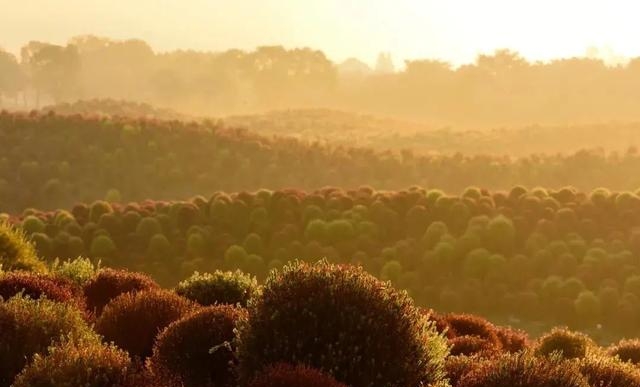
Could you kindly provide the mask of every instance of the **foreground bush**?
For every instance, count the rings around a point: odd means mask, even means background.
[[[0,264],[4,270],[20,270],[42,272],[46,272],[46,265],[38,258],[34,247],[27,239],[23,232],[18,230],[5,221],[0,220]]]
[[[566,359],[573,359],[586,357],[591,348],[595,346],[592,340],[587,336],[578,332],[573,332],[566,329],[556,328],[538,339],[535,348],[536,355],[543,356],[548,356],[556,353]]]
[[[240,271],[230,272],[215,271],[214,273],[195,273],[189,278],[179,283],[175,290],[176,293],[186,298],[197,302],[201,305],[206,306],[217,304],[229,304],[233,305],[238,304],[246,308],[248,300],[256,294],[258,287],[257,280],[253,277]]]
[[[456,387],[461,379],[466,375],[485,362],[489,360],[474,356],[469,356],[461,355],[459,356],[448,356],[445,362],[445,367],[447,378],[452,386]]]
[[[154,340],[159,332],[173,322],[179,319],[194,309],[193,303],[169,291],[156,290],[133,293],[125,293],[115,299],[106,306],[96,323],[95,330],[102,335],[107,342],[113,342],[119,347],[128,351],[131,356],[145,358],[151,355]]]
[[[240,363],[240,378],[245,382],[252,379],[266,367],[276,363],[303,363],[332,375],[339,381],[354,387],[395,386],[409,387],[437,382],[443,378],[443,362],[446,352],[446,344],[405,293],[394,290],[388,283],[384,283],[365,273],[361,268],[333,265],[323,262],[308,264],[297,262],[271,273],[264,286],[263,291],[249,306],[249,318],[246,323],[240,325],[238,355]]]
[[[12,387],[59,387],[63,386],[102,387],[133,387],[132,363],[127,353],[112,345],[103,345],[98,343],[90,345],[81,345],[71,342],[67,342],[59,346],[52,347],[47,355],[35,355],[32,363],[27,366],[17,377]]]
[[[307,387],[348,387],[337,381],[332,377],[318,370],[302,365],[292,365],[284,363],[279,363],[268,367],[249,383],[247,387],[298,387],[302,386]]]
[[[124,293],[129,293],[146,290],[158,289],[160,287],[150,277],[141,273],[109,269],[103,269],[97,273],[95,277],[87,282],[84,287],[84,293],[86,300],[88,310],[100,316],[105,305],[115,298]]]
[[[236,385],[236,378],[235,369],[237,362],[235,354],[234,329],[237,322],[242,319],[246,319],[246,310],[232,306],[222,305],[204,308],[170,324],[157,338],[149,364],[154,375],[161,380],[170,381],[172,385],[186,387],[230,387]]]
[[[611,359],[596,357],[588,357],[579,362],[580,371],[585,377],[591,386],[598,387],[635,387],[640,386],[640,370],[630,364]]]
[[[61,302],[68,302],[76,305],[82,309],[83,303],[74,290],[73,284],[67,282],[63,280],[47,275],[29,272],[16,271],[0,274],[0,297],[5,300],[19,294],[22,294],[32,299],[46,298],[52,301]]]
[[[0,386],[9,386],[16,376],[36,353],[43,353],[54,341],[59,339],[63,336],[67,336],[79,341],[98,342],[99,340],[84,321],[81,312],[72,305],[57,303],[46,299],[34,300],[18,296],[4,302],[0,302]]]
[[[461,378],[456,387],[589,387],[589,385],[576,366],[562,361],[557,358],[537,358],[525,353],[508,355],[492,361],[484,362]]]
[[[625,362],[629,362],[636,365],[640,364],[640,339],[634,339],[632,340],[623,340],[608,349],[608,354],[613,357],[618,357],[621,361]]]

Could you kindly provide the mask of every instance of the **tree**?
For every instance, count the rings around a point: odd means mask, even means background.
[[[22,61],[27,67],[31,77],[32,83],[36,90],[37,94],[37,100],[36,104],[39,105],[40,93],[45,93],[58,102],[72,96],[77,93],[78,83],[78,76],[80,68],[80,59],[77,48],[73,45],[61,46],[51,44],[32,41],[21,50]]]
[[[25,76],[16,59],[13,55],[7,52],[0,50],[0,105],[2,96],[18,98],[17,97],[18,92],[24,88],[26,81]]]

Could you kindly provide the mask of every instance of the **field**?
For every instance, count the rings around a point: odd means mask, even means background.
[[[0,158],[0,277],[0,330],[13,333],[0,335],[0,386],[54,386],[73,380],[90,386],[161,387],[326,385],[333,386],[514,386],[528,376],[527,386],[626,387],[640,384],[640,254],[640,182],[635,123],[454,132],[409,125],[399,121],[325,110],[293,111],[218,119],[194,118],[147,105],[104,100],[46,107],[42,112],[0,114],[0,143],[8,145]],[[396,135],[384,128],[403,127]],[[546,135],[558,141],[545,146]],[[579,136],[573,147],[565,143]]]

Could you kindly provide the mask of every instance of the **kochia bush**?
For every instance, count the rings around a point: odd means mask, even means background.
[[[364,272],[361,268],[333,265],[323,262],[312,264],[295,262],[273,272],[267,280],[262,292],[249,306],[249,319],[239,327],[238,355],[240,363],[240,380],[246,382],[252,379],[268,366],[275,363],[303,363],[334,376],[337,380],[353,387],[396,386],[412,387],[437,382],[443,378],[443,363],[447,350],[445,339],[439,335],[404,292],[400,292]]]

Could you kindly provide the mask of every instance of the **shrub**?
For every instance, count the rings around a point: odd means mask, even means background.
[[[143,274],[110,269],[103,269],[98,272],[96,276],[87,282],[84,286],[83,291],[86,299],[87,309],[99,316],[105,305],[115,298],[124,293],[134,292],[146,290],[156,289],[160,287],[149,277]]]
[[[126,293],[119,296],[107,305],[98,319],[95,328],[98,333],[104,336],[105,340],[112,341],[121,348],[125,349],[133,356],[143,358],[148,357],[151,353],[154,340],[158,332],[194,309],[194,305],[189,301],[171,292],[159,290],[150,290],[134,293]]]
[[[109,236],[105,235],[97,235],[92,241],[90,247],[90,252],[92,257],[101,258],[110,258],[114,256],[117,252],[117,248],[115,244]]]
[[[58,303],[46,299],[34,300],[20,296],[17,296],[0,303],[0,370],[0,386],[9,386],[35,353],[40,353],[44,351],[56,340],[64,335],[81,341],[98,342],[99,340],[83,319],[81,312],[71,305]]]
[[[251,379],[268,365],[281,362],[300,362],[329,373],[338,380],[354,387],[393,386],[415,386],[437,382],[443,377],[443,361],[447,351],[445,341],[415,306],[405,292],[401,292],[365,273],[361,268],[333,265],[322,261],[315,264],[295,262],[271,273],[264,286],[263,292],[249,304],[249,319],[239,327],[238,355],[240,363],[240,380],[246,382]]]
[[[640,339],[634,339],[630,340],[623,340],[608,349],[608,354],[613,357],[618,357],[621,361],[625,362],[629,362],[636,365],[640,364]]]
[[[486,339],[476,336],[459,336],[450,340],[449,342],[451,346],[450,353],[453,356],[463,355],[470,356],[475,354],[485,357],[490,357],[500,352],[494,343]]]
[[[61,279],[57,279],[49,275],[27,272],[11,272],[0,275],[0,298],[7,300],[16,295],[21,294],[32,299],[39,299],[43,297],[56,302],[69,302],[83,309],[83,301],[77,296],[71,283]]]
[[[640,386],[640,370],[630,364],[621,362],[616,360],[598,357],[587,357],[579,361],[579,367],[581,372],[591,386],[600,387],[635,387]]]
[[[569,363],[563,362],[556,358],[537,358],[525,353],[508,355],[489,362],[484,362],[461,378],[456,387],[590,387],[576,366]]]
[[[320,371],[303,365],[294,365],[283,363],[278,363],[268,367],[248,384],[248,387],[297,387],[301,386],[310,387],[345,387],[347,386],[337,381],[331,376]]]
[[[22,270],[40,272],[46,272],[46,265],[42,261],[38,259],[35,249],[31,243],[29,243],[23,232],[16,229],[4,221],[0,221],[0,263],[4,270]]]
[[[458,356],[448,356],[445,362],[445,368],[447,377],[452,386],[457,386],[462,377],[469,373],[479,366],[483,362],[485,362],[489,360],[474,356],[468,356],[460,355]]]
[[[99,268],[99,265],[95,265],[87,258],[79,257],[71,260],[61,261],[57,260],[53,263],[51,271],[56,276],[68,280],[81,287],[85,285],[96,273]]]
[[[230,272],[215,271],[214,273],[201,273],[196,272],[189,278],[179,283],[175,290],[177,294],[205,306],[217,304],[239,304],[246,308],[248,300],[255,295],[258,290],[257,279],[240,271]]]
[[[503,350],[511,353],[515,353],[527,349],[529,346],[529,339],[527,333],[521,330],[517,330],[510,327],[498,327],[496,332],[501,344]]]
[[[246,310],[228,305],[222,306],[213,306],[201,309],[181,319],[170,324],[157,338],[149,364],[154,375],[161,380],[169,380],[178,386],[189,387],[215,387],[234,386],[236,380],[235,369],[237,362],[235,355],[234,330],[237,320],[246,319]]]
[[[16,378],[13,387],[57,387],[64,386],[111,387],[122,387],[130,385],[133,378],[131,361],[127,353],[112,345],[103,345],[98,343],[89,345],[79,345],[70,341],[51,348],[46,356],[35,354],[33,362],[26,367]]]
[[[535,346],[535,353],[539,356],[548,356],[555,353],[566,359],[584,358],[595,344],[592,341],[589,337],[581,333],[570,331],[566,329],[556,328],[539,338]]]
[[[36,233],[43,233],[45,230],[45,223],[39,218],[35,216],[31,215],[26,217],[22,220],[21,227],[26,233],[30,235]]]
[[[446,314],[446,320],[450,328],[455,336],[476,336],[485,339],[496,347],[501,349],[501,343],[498,337],[496,327],[486,320],[477,316],[466,314]]]

